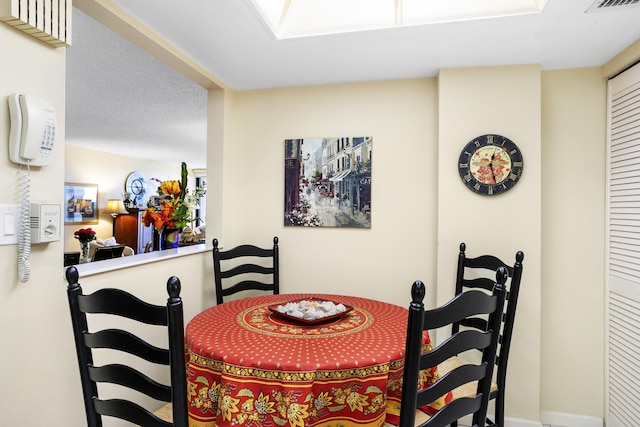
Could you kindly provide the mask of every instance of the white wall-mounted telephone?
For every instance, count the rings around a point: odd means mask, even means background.
[[[30,275],[30,249],[32,241],[32,221],[37,220],[33,236],[33,243],[46,243],[59,240],[60,236],[60,205],[44,204],[30,204],[30,166],[45,166],[51,164],[55,147],[56,119],[55,111],[49,102],[31,95],[19,94],[13,94],[8,97],[11,125],[9,140],[9,157],[12,162],[22,165],[27,165],[27,170],[23,171],[20,165],[19,171],[21,199],[18,244],[18,275],[21,282],[27,282]]]
[[[21,94],[9,95],[8,100],[11,122],[9,145],[10,160],[15,163],[33,166],[45,166],[51,164],[55,145],[56,121],[55,111],[48,101],[29,95]]]

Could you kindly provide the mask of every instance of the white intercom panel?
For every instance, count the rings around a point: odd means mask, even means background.
[[[30,217],[31,243],[35,244],[52,242],[60,240],[61,216],[61,204],[39,203],[31,203]]]

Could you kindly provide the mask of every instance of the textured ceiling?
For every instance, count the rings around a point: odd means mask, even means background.
[[[186,161],[190,168],[206,168],[206,111],[207,95],[206,90],[165,65],[76,9],[74,9],[73,22],[73,45],[67,48],[66,105],[66,143],[108,152],[174,164]]]
[[[359,32],[276,41],[248,0],[180,0],[112,0],[115,4],[148,26],[232,89],[241,90],[399,79],[435,77],[439,69],[520,64],[539,64],[543,70],[600,66],[640,38],[640,7],[616,7],[603,12],[585,13],[594,0],[551,0],[541,14]],[[67,111],[67,142],[172,163],[186,159],[190,165],[203,167],[205,158],[206,92],[76,11],[74,15],[73,47],[68,48]]]

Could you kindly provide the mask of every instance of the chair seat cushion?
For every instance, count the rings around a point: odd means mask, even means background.
[[[459,367],[470,363],[458,356],[455,356],[450,358],[438,365],[438,371],[441,377]],[[452,394],[454,400],[462,397],[475,396],[477,387],[477,381],[466,384],[453,390]],[[492,393],[497,391],[498,387],[496,382],[492,381],[490,390]]]
[[[172,409],[172,404],[168,403],[153,413],[155,415],[162,420],[172,423],[173,422]],[[137,426],[140,427],[142,426]]]
[[[171,422],[173,421],[172,410],[172,405],[173,404],[169,403],[162,407],[158,410],[154,412],[154,414],[164,421]]]

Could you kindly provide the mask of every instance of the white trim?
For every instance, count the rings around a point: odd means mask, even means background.
[[[603,427],[604,423],[603,419],[595,417],[581,415],[552,412],[540,412],[540,419],[543,425],[554,427]],[[511,424],[507,425],[511,427]]]
[[[543,427],[543,424],[539,421],[521,419],[513,418],[505,417],[505,427]],[[470,416],[461,419],[459,423],[459,427],[468,427],[472,425],[472,420]],[[493,414],[488,414],[489,418],[493,419]],[[578,427],[591,427],[593,426],[581,425]],[[555,427],[561,427],[559,426],[552,426]],[[574,426],[578,426],[577,424]]]
[[[610,315],[609,306],[609,294],[611,285],[609,253],[611,249],[610,244],[610,237],[611,206],[610,202],[611,170],[611,122],[612,86],[612,80],[607,80],[607,93],[606,104],[607,108],[606,127],[606,152],[605,156],[606,160],[605,171],[606,176],[605,191],[605,234],[607,237],[605,240],[605,273],[604,294],[603,296],[605,321],[604,336],[605,366],[604,365],[605,407],[605,414],[609,414],[609,378],[610,374],[609,357],[610,348],[609,345],[610,336],[609,331],[609,319]]]
[[[179,257],[191,255],[206,252],[210,252],[212,248],[208,248],[203,244],[193,245],[159,251],[155,251],[139,254],[132,256],[126,256],[95,262],[80,264],[75,266],[79,273],[81,278],[89,276],[131,267],[139,265],[168,260]],[[63,276],[64,277],[68,267],[64,267]]]
[[[541,412],[539,421],[505,417],[505,427],[603,427],[604,423],[603,419],[595,417],[581,415],[553,412]],[[464,417],[459,423],[460,427],[467,427],[471,425],[471,418]],[[491,413],[488,418],[492,418]]]

